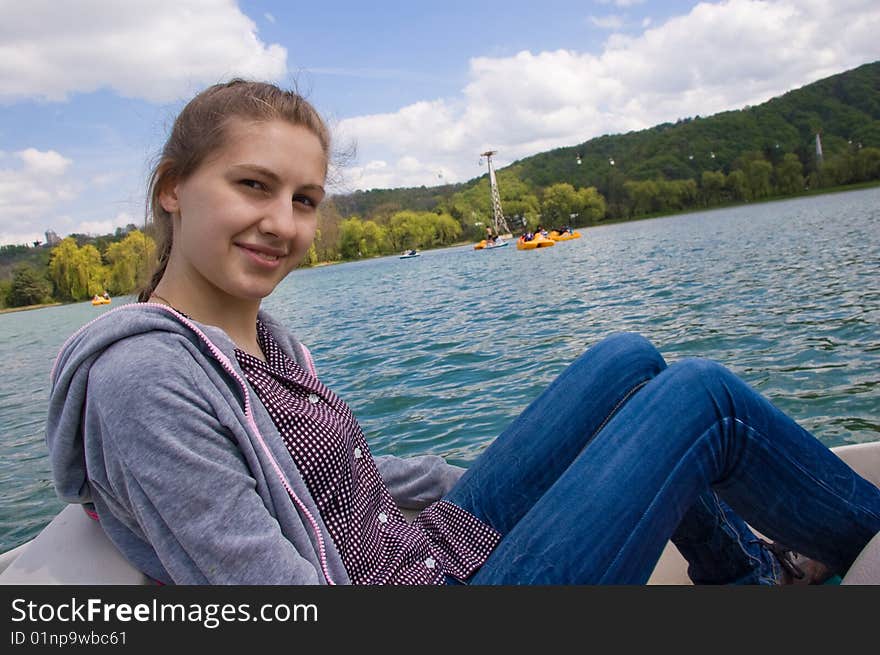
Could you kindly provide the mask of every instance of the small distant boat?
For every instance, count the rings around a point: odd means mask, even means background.
[[[526,239],[525,235],[519,237],[517,241],[517,248],[520,250],[529,250],[554,246],[557,242],[540,234],[536,234],[530,239]]]
[[[399,256],[400,259],[406,259],[420,256],[420,254],[417,250],[410,249]]]
[[[497,240],[491,241],[484,239],[474,246],[474,250],[487,250],[504,247],[510,243],[499,238]]]
[[[554,230],[550,231],[548,235],[549,238],[555,241],[565,241],[579,238],[583,235],[579,232],[568,229],[563,231]]]
[[[112,302],[111,298],[108,296],[99,296],[97,295],[92,298],[91,303],[93,306],[109,304]]]

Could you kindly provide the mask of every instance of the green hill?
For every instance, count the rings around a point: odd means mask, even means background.
[[[815,82],[758,105],[705,117],[697,116],[624,134],[604,135],[582,143],[526,157],[498,171],[522,180],[534,194],[556,183],[567,183],[577,187],[596,187],[609,202],[608,217],[615,218],[630,216],[624,184],[627,180],[694,180],[699,185],[704,171],[728,173],[759,157],[776,167],[788,152],[796,155],[802,166],[802,175],[815,186],[829,186],[864,181],[865,171],[845,170],[857,165],[854,157],[865,148],[880,148],[880,60]],[[417,209],[432,211],[449,205],[452,194],[468,191],[488,177],[484,175],[459,185],[373,190],[334,197],[341,214],[368,217],[378,210]],[[818,168],[815,152],[815,134],[821,134],[825,165],[831,167],[824,179],[816,179]]]
[[[617,170],[628,179],[643,180],[662,176],[668,179],[698,179],[705,170],[730,171],[738,158],[747,152],[760,152],[772,164],[777,165],[785,153],[797,153],[808,175],[816,169],[815,136],[819,132],[826,159],[849,149],[862,147],[880,147],[880,62],[874,62],[802,87],[758,105],[705,117],[698,116],[621,135],[605,135],[578,145],[554,150],[524,159],[516,163],[523,178],[535,186],[544,186],[565,180],[579,186],[596,186],[603,192],[611,157]],[[581,166],[573,164],[579,154],[582,160]]]

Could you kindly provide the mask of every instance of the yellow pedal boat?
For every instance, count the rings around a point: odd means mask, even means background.
[[[522,250],[529,250],[547,247],[554,246],[556,242],[549,238],[543,236],[539,234],[534,236],[531,240],[526,241],[523,235],[517,241],[517,249]]]
[[[569,231],[561,233],[555,230],[554,230],[549,233],[548,237],[554,241],[565,241],[579,238],[582,236],[580,232],[575,231],[573,232]]]

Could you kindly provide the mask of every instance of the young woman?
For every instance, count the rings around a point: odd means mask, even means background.
[[[781,553],[790,548],[819,562],[808,576],[843,573],[880,526],[880,492],[769,402],[721,366],[694,358],[667,366],[657,350],[637,334],[612,335],[585,352],[464,472],[436,457],[373,457],[350,408],[318,380],[308,349],[260,308],[260,303],[296,265],[312,243],[330,152],[328,131],[312,107],[300,97],[267,84],[236,80],[203,90],[180,113],[151,180],[151,209],[160,244],[158,269],[137,302],[106,313],[67,340],[53,368],[47,439],[59,497],[92,508],[104,531],[132,564],[158,582],[190,584],[470,584],[645,583],[670,537],[686,557],[695,583],[778,583],[794,572]],[[785,547],[757,540],[744,521]],[[410,523],[399,508],[421,510]]]

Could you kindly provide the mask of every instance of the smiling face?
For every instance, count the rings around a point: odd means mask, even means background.
[[[315,234],[318,205],[324,197],[326,157],[319,139],[307,128],[281,120],[256,122],[232,119],[224,130],[224,145],[204,161],[190,176],[159,192],[159,202],[173,219],[173,244],[162,284],[172,289],[175,301],[186,307],[210,304],[218,306],[258,303],[299,263],[311,244]]]

